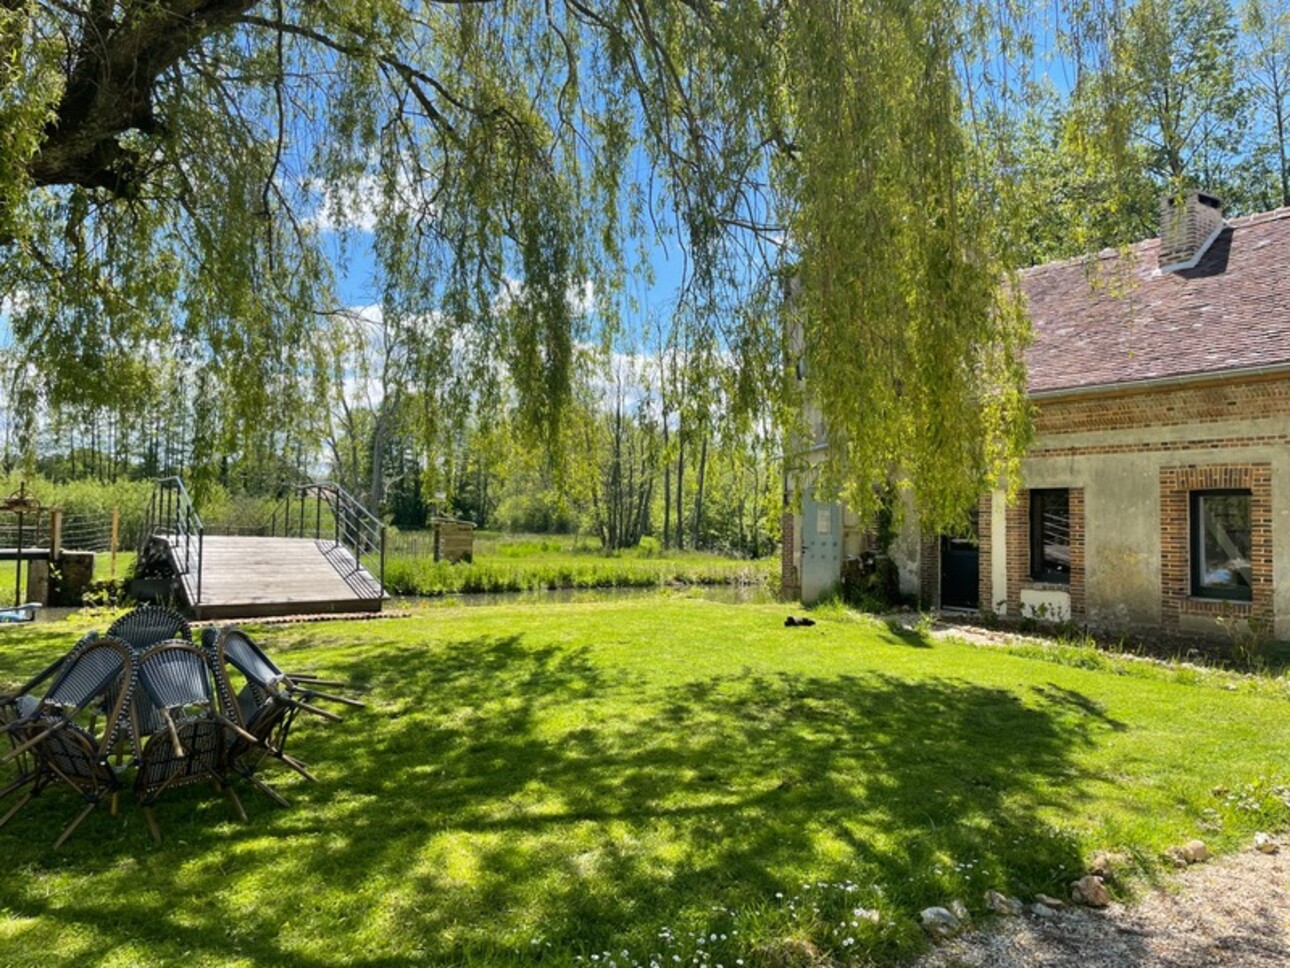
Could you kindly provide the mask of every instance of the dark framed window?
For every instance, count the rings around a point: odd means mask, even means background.
[[[1191,553],[1191,584],[1193,597],[1213,598],[1246,601],[1252,600],[1251,529],[1252,493],[1248,490],[1208,490],[1190,492]]]
[[[1069,583],[1071,554],[1070,543],[1070,514],[1069,491],[1065,489],[1030,490],[1030,555],[1032,579],[1045,582]]]

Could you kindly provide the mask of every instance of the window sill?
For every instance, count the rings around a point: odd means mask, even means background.
[[[1070,588],[1069,582],[1059,582],[1028,580],[1021,585],[1022,590],[1069,592]]]

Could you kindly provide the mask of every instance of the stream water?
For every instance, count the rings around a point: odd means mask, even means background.
[[[562,604],[641,599],[666,594],[728,604],[763,604],[775,601],[775,597],[768,586],[763,584],[747,584],[737,585],[724,584],[720,585],[700,585],[669,589],[645,588],[560,589],[489,593],[460,593],[441,596],[393,596],[388,605],[393,609],[408,607],[416,608],[492,606],[512,604]]]
[[[462,593],[439,596],[392,596],[385,605],[389,610],[457,607],[580,603],[641,599],[666,594],[728,604],[767,604],[776,600],[770,588],[763,584],[724,584],[720,585],[700,585],[663,589],[655,588],[558,589],[491,593]],[[61,621],[78,610],[72,608],[45,608],[38,610],[35,622]],[[13,629],[21,625],[8,625]]]

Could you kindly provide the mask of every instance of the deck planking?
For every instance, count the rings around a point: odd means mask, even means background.
[[[356,568],[352,552],[331,542],[309,539],[210,535],[203,539],[199,601],[195,573],[180,576],[187,602],[197,618],[252,617],[305,612],[350,611],[380,611],[383,595],[377,580],[363,567]],[[159,539],[170,546],[169,536],[159,535]]]

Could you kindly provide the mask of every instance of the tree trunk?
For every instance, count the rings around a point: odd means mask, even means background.
[[[702,523],[704,488],[706,473],[706,462],[708,446],[708,437],[705,432],[701,442],[700,458],[698,472],[694,517],[692,546],[696,551],[700,548],[702,541]]]
[[[678,450],[676,480],[676,548],[683,551],[685,546],[684,527],[683,496],[684,460],[684,437],[678,426]]]
[[[667,424],[667,413],[664,409],[663,416],[663,435],[664,469],[664,519],[662,533],[662,542],[664,549],[670,547],[671,541],[670,529],[671,523],[671,503],[672,499],[671,480],[671,462],[667,459],[669,439]]]

